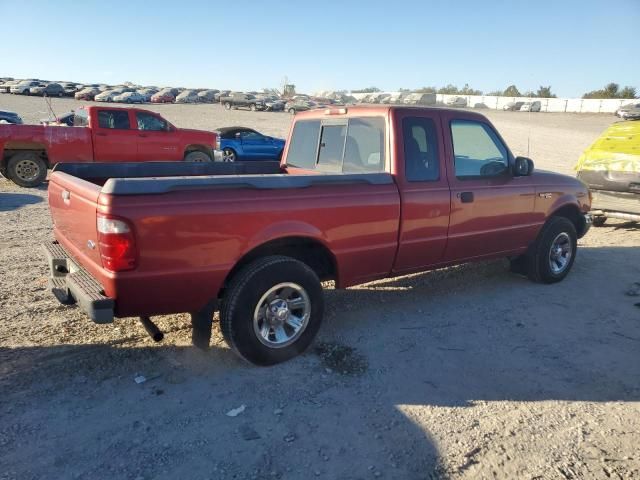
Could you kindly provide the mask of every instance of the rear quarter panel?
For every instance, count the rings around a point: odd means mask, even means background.
[[[0,150],[16,149],[45,148],[51,165],[61,162],[84,162],[93,160],[93,152],[90,128],[79,127],[45,126],[37,125],[0,125]]]

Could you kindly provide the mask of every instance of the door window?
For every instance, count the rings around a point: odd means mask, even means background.
[[[451,127],[454,155],[455,173],[457,178],[467,178],[490,177],[504,174],[508,168],[508,155],[507,150],[494,131],[487,125],[481,122],[465,120],[455,120],[451,122]]]
[[[120,111],[116,110],[99,110],[98,113],[98,123],[100,128],[111,129],[130,129],[130,125],[128,111],[124,110]]]
[[[439,160],[436,127],[434,122],[431,118],[411,117],[405,117],[402,122],[404,145],[405,171],[406,179],[411,182],[426,181],[437,181],[439,178]]]
[[[139,130],[152,131],[166,131],[168,130],[166,121],[154,115],[146,113],[140,112],[136,112],[136,117],[138,128]]]
[[[257,132],[247,131],[243,131],[245,132],[241,132],[240,137],[241,135],[242,140],[247,141],[263,141],[264,137],[260,134]]]

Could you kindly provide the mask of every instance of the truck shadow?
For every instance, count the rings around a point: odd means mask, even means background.
[[[13,426],[0,461],[17,476],[28,471],[61,478],[77,473],[79,478],[140,476],[153,478],[202,477],[311,478],[317,472],[326,478],[369,478],[377,472],[384,478],[441,478],[464,471],[473,461],[461,454],[458,467],[446,471],[441,467],[438,441],[430,432],[439,430],[439,409],[473,408],[479,402],[547,402],[637,402],[640,398],[640,363],[636,361],[640,338],[638,298],[628,287],[640,279],[640,248],[582,248],[570,277],[555,285],[536,285],[506,272],[505,262],[494,262],[387,280],[344,291],[327,292],[327,318],[315,348],[295,360],[272,368],[255,368],[242,363],[222,344],[206,352],[172,345],[127,347],[127,341],[98,345],[0,348],[0,424]],[[474,438],[474,427],[451,410],[447,429],[468,431],[468,438]],[[233,418],[225,413],[244,404],[246,409]],[[138,385],[133,379],[142,373],[146,380]],[[11,432],[21,440],[11,443]]]
[[[19,193],[0,193],[0,212],[16,210],[26,206],[36,204],[42,202],[44,198],[36,195]]]

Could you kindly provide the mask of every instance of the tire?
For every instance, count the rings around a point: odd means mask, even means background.
[[[574,224],[565,217],[551,217],[543,227],[536,241],[526,255],[524,261],[525,271],[529,279],[535,282],[549,284],[558,282],[564,279],[572,268],[577,252],[577,234]],[[559,252],[552,252],[552,248],[567,249],[570,255],[562,255],[554,260],[554,254]]]
[[[235,162],[237,159],[237,155],[235,151],[233,149],[229,148],[224,148],[223,151],[223,162]]]
[[[288,111],[289,114],[294,115],[296,114],[296,112],[294,108],[290,108]]]
[[[596,227],[601,227],[605,225],[607,218],[607,217],[603,215],[598,215],[600,216],[594,216],[593,221],[593,226]]]
[[[315,272],[302,262],[286,256],[268,256],[254,261],[238,272],[233,278],[222,301],[220,313],[220,326],[224,338],[235,352],[250,363],[263,366],[272,365],[286,361],[302,353],[313,341],[321,325],[324,309],[324,299],[321,283]],[[271,321],[267,319],[268,312],[259,313],[259,305],[270,305]],[[301,305],[289,310],[289,305],[291,301]],[[266,298],[270,291],[275,297],[270,302]],[[276,336],[276,331],[283,335],[279,340]],[[294,323],[294,318],[298,331],[289,323]],[[279,325],[274,328],[271,323]]]
[[[211,156],[205,152],[198,150],[192,151],[185,154],[184,161],[187,162],[211,162],[212,160]]]
[[[7,176],[16,184],[22,187],[31,188],[39,186],[45,181],[47,174],[47,166],[43,159],[35,152],[26,151],[17,153],[10,158],[7,165]]]
[[[250,110],[253,112],[257,111],[255,110],[257,109],[255,104],[251,104],[250,106]]]
[[[227,110],[231,110],[231,103],[229,102],[225,102],[224,104],[224,108]]]

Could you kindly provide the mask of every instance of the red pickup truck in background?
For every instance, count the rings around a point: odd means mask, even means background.
[[[116,317],[140,316],[147,330],[154,333],[151,315],[191,312],[195,345],[209,344],[213,311],[219,308],[222,334],[237,353],[255,364],[266,365],[284,361],[303,351],[312,341],[321,324],[324,304],[321,281],[334,280],[336,288],[468,262],[503,257],[511,259],[512,269],[538,282],[555,283],[567,276],[576,257],[577,240],[590,228],[590,195],[584,184],[572,177],[533,170],[532,160],[514,156],[490,122],[483,115],[457,110],[388,106],[316,109],[295,117],[281,164],[184,164],[61,165],[52,173],[49,185],[49,202],[56,240],[45,246],[51,270],[51,289],[62,303],[79,303],[95,322],[109,323]]]
[[[39,125],[0,125],[0,172],[17,184],[24,187],[38,186],[46,179],[47,169],[59,163],[96,162],[197,161],[213,161],[218,136],[212,132],[177,128],[156,113],[140,109],[88,106],[75,111],[74,127]]]

